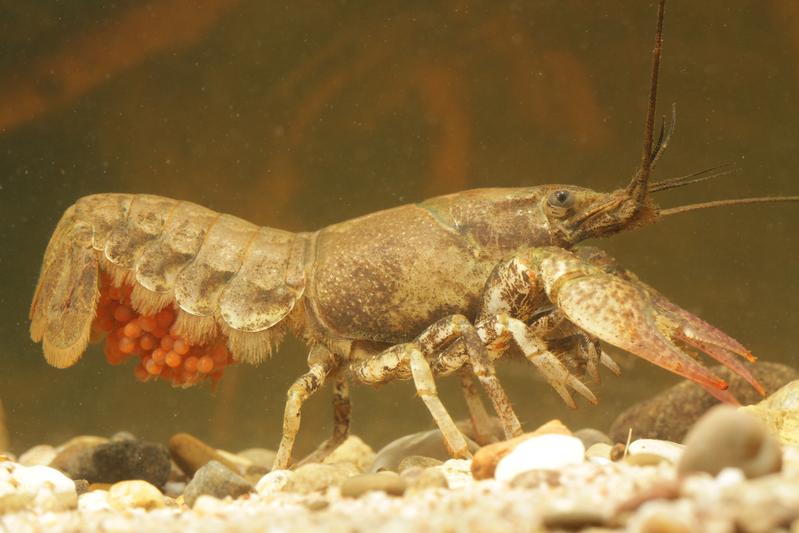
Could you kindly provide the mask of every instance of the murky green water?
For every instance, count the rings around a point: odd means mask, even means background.
[[[174,390],[162,383],[137,384],[128,367],[109,367],[95,346],[74,369],[49,368],[28,336],[27,311],[46,242],[61,212],[79,196],[97,192],[146,192],[189,200],[263,224],[293,230],[309,230],[382,208],[471,187],[566,182],[606,190],[625,184],[638,162],[656,10],[645,2],[501,2],[399,3],[377,7],[367,2],[274,2],[211,0],[201,3],[161,0],[144,6],[137,2],[0,2],[0,390],[16,451],[40,442],[57,443],[77,433],[107,434],[122,428],[156,441],[184,429],[228,448],[278,444],[285,389],[304,369],[305,348],[291,340],[266,364],[229,370],[215,396],[208,389]],[[792,1],[671,2],[667,11],[661,102],[678,102],[678,131],[655,177],[673,176],[724,163],[737,163],[740,173],[662,196],[664,206],[715,198],[799,193],[796,95],[799,79],[799,10]],[[799,325],[799,206],[793,204],[726,209],[683,215],[600,244],[677,303],[730,332],[763,359],[795,364]],[[521,418],[530,425],[557,416],[573,427],[590,424],[604,429],[622,407],[676,380],[664,372],[629,357],[623,378],[608,377],[597,390],[602,405],[569,412],[528,366],[506,363],[499,369]],[[354,431],[376,445],[432,424],[409,382],[354,390]],[[327,389],[306,406],[299,447],[308,450],[331,430]],[[454,380],[441,380],[444,401],[458,417],[466,414]]]

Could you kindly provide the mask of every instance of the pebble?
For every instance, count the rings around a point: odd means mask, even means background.
[[[633,428],[633,438],[645,438],[660,439],[675,442],[682,442],[687,432],[704,413],[719,402],[696,384],[686,380],[665,390],[649,399],[634,405],[620,414],[612,424],[609,433],[610,438],[615,442],[626,442],[629,428]],[[786,365],[760,361],[754,365],[743,363],[761,383],[768,392],[775,391],[787,383],[799,379],[799,371]],[[729,385],[729,391],[744,405],[759,402],[762,398],[749,384],[726,368],[721,366],[711,367],[714,374],[726,380]]]
[[[230,460],[217,450],[201,441],[201,440],[187,433],[178,433],[170,437],[168,444],[169,452],[175,462],[184,473],[189,476],[193,476],[199,469],[211,460],[215,460],[235,472],[240,472],[240,463]]]
[[[398,471],[400,462],[406,457],[416,455],[434,458],[443,461],[449,460],[450,456],[446,448],[441,431],[437,429],[404,436],[389,443],[377,452],[368,471],[375,472],[385,470]],[[467,437],[467,442],[470,452],[475,453],[480,447]]]
[[[242,474],[246,473],[247,469],[253,466],[251,461],[234,453],[228,451],[223,449],[214,449],[218,454],[228,462],[236,467],[235,470],[237,473]]]
[[[134,508],[139,508],[147,510],[158,508],[163,506],[164,502],[164,498],[161,492],[153,485],[143,480],[127,480],[118,482],[112,485],[108,491],[108,502],[111,507],[118,510],[124,510]]]
[[[109,503],[108,491],[102,490],[91,491],[81,494],[78,499],[78,510],[84,513],[100,512],[105,511],[111,511],[112,509],[110,502]]]
[[[581,530],[591,527],[599,527],[605,525],[607,521],[607,516],[603,513],[597,510],[591,509],[578,509],[559,510],[549,511],[542,516],[542,524],[546,529],[565,530]]]
[[[255,489],[258,494],[264,496],[271,495],[283,491],[283,490],[289,479],[293,474],[293,472],[289,470],[275,470],[264,475],[257,483]]]
[[[799,446],[799,379],[787,384],[762,401],[755,405],[743,407],[742,410],[747,411],[761,419],[779,439],[784,444]]]
[[[510,482],[510,486],[516,488],[537,489],[543,486],[553,487],[557,487],[561,485],[560,472],[555,470],[530,470],[516,475]]]
[[[86,479],[90,481],[97,481],[97,479],[92,462],[92,452],[98,446],[108,442],[107,438],[96,436],[87,435],[85,436],[79,436],[71,439],[57,448],[57,454],[48,465],[61,471],[69,477],[73,479]]]
[[[31,466],[38,465],[49,466],[58,453],[54,447],[50,445],[37,445],[24,452],[19,458],[18,462],[25,466]]]
[[[638,439],[630,443],[627,449],[627,458],[639,455],[646,454],[658,456],[674,464],[678,462],[684,450],[684,445],[668,441],[656,439]]]
[[[209,495],[221,499],[229,496],[234,499],[244,494],[251,492],[254,488],[250,482],[213,459],[197,471],[192,479],[186,487],[183,494],[185,503],[189,506],[193,506],[198,497],[202,495]]]
[[[86,480],[81,479],[79,480],[74,480],[75,488],[76,492],[79,496],[89,491],[90,483]]]
[[[450,488],[456,490],[472,484],[474,480],[471,472],[472,468],[472,461],[467,459],[449,459],[440,466],[434,468],[439,469],[444,475]]]
[[[429,489],[449,488],[448,480],[441,467],[435,467],[425,468],[418,466],[413,466],[405,470],[400,474],[407,484],[409,491],[421,491]]]
[[[330,504],[330,501],[322,497],[311,497],[302,503],[311,511],[319,511],[328,508]]]
[[[364,443],[359,437],[351,435],[323,460],[323,464],[332,464],[342,462],[354,464],[360,472],[366,472],[374,462],[376,455],[372,448]]]
[[[271,470],[276,456],[276,452],[270,449],[254,447],[243,450],[237,453],[238,456],[248,461],[253,465],[262,467],[267,469],[267,471]]]
[[[341,485],[341,493],[343,497],[357,498],[371,491],[381,491],[393,496],[399,496],[403,495],[407,487],[406,481],[396,473],[385,471],[385,472],[362,474],[351,477],[345,480]]]
[[[409,468],[417,467],[428,468],[438,466],[443,464],[443,461],[430,457],[416,455],[412,455],[405,458],[399,463],[397,472],[402,473]]]
[[[642,452],[634,455],[628,455],[624,458],[624,462],[629,465],[638,466],[651,466],[659,464],[662,462],[667,461],[663,456],[651,453]]]
[[[200,495],[193,504],[192,509],[193,512],[202,517],[219,517],[224,516],[228,507],[224,501],[209,495]]]
[[[495,470],[502,458],[509,454],[520,444],[535,437],[548,434],[565,435],[571,435],[571,431],[564,425],[559,420],[555,419],[541,426],[534,431],[509,440],[487,445],[479,449],[475,454],[472,461],[472,473],[475,479],[488,479],[494,477]]]
[[[91,455],[92,468],[94,477],[82,477],[90,482],[94,481],[112,483],[134,479],[143,480],[158,487],[164,486],[170,476],[171,464],[169,453],[163,445],[144,441],[132,440],[118,440],[99,445],[94,448]]]
[[[781,471],[782,451],[779,443],[761,420],[751,414],[726,405],[718,405],[703,416],[689,432],[685,440],[685,449],[678,464],[678,472],[682,474],[693,472],[706,472],[714,476],[727,467],[739,468],[749,479]]]
[[[40,465],[36,465],[28,467],[9,461],[5,461],[0,464],[0,515],[7,513],[24,510],[45,511],[62,511],[76,508],[78,498],[74,482],[56,469]]]
[[[495,478],[500,481],[509,482],[520,473],[532,470],[557,470],[569,465],[583,463],[585,456],[585,449],[581,440],[573,436],[558,434],[544,434],[521,442],[512,452],[500,460],[495,472]]]
[[[337,463],[332,465],[316,463],[310,463],[300,467],[293,471],[291,475],[283,486],[283,491],[297,493],[306,494],[319,491],[325,491],[328,487],[335,486],[340,486],[349,477],[360,474],[356,466],[350,463]]]
[[[611,453],[613,446],[605,443],[599,442],[587,449],[585,455],[586,459],[597,464],[607,464],[611,462]]]
[[[582,441],[585,448],[588,449],[595,444],[600,443],[611,445],[613,445],[613,443],[608,435],[598,429],[590,428],[584,428],[574,432],[574,436],[578,438]]]

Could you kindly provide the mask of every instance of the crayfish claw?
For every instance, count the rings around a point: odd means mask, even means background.
[[[678,327],[672,314],[659,312],[660,306],[655,305],[649,292],[635,283],[597,269],[596,271],[587,270],[560,283],[555,298],[556,304],[574,324],[590,334],[697,383],[710,390],[723,391],[727,390],[727,383],[678,348],[666,335]],[[731,395],[725,395],[726,401],[732,400]],[[684,318],[688,312],[683,312],[678,315]]]

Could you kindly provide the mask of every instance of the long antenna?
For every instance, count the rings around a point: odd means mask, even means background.
[[[652,152],[659,72],[662,50],[662,34],[665,6],[665,0],[660,0],[658,10],[655,44],[652,54],[653,59],[650,83],[649,104],[644,131],[644,140],[640,168],[631,182],[629,188],[632,197],[636,199],[639,208],[643,207],[646,195],[648,181],[654,157]]]
[[[799,196],[783,196],[781,197],[760,197],[720,200],[692,204],[665,209],[659,211],[659,216],[668,216],[685,212],[709,208],[745,204],[768,203],[793,202],[799,202]]]

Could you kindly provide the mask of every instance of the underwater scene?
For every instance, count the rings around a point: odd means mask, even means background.
[[[0,430],[0,525],[12,531],[284,529],[529,531],[594,528],[642,531],[762,531],[799,526],[799,467],[799,181],[795,95],[799,86],[799,6],[790,0],[667,2],[662,28],[662,57],[656,44],[659,1],[260,2],[249,0],[0,1]],[[696,509],[709,493],[722,494],[705,515]]]

